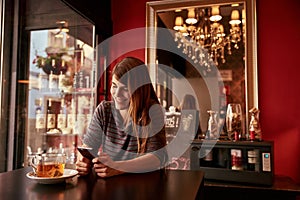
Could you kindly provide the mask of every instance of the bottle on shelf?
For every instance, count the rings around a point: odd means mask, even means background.
[[[85,88],[90,88],[90,77],[86,75],[85,78]]]
[[[76,106],[73,98],[71,101],[71,105],[69,111],[67,115],[67,127],[71,129],[73,131],[70,131],[74,133],[74,128],[76,117]]]
[[[78,78],[78,72],[76,72],[74,73],[73,82],[73,87],[76,91],[79,86],[78,81],[79,81]]]
[[[58,78],[58,89],[61,91],[65,90],[64,89],[64,84],[63,83],[65,76],[61,70]]]
[[[60,112],[57,116],[57,128],[62,129],[66,128],[67,126],[67,121],[66,110],[66,106],[64,100],[65,99],[61,99],[61,105]]]
[[[41,91],[43,88],[43,76],[41,72],[40,72],[38,76],[38,89]]]
[[[52,59],[51,62],[52,67],[55,67],[55,59]]]
[[[75,48],[75,65],[77,66],[74,66],[78,69],[80,69],[80,67],[84,65],[84,51],[82,47],[81,48],[79,44],[77,44]]]
[[[38,133],[42,131],[43,132],[46,127],[46,121],[45,112],[44,114],[42,105],[42,100],[41,98],[37,100],[36,115],[36,129]]]
[[[202,155],[203,157],[200,162],[202,164],[199,164],[203,167],[213,167],[213,148],[209,149],[211,148],[207,149],[202,150],[204,151],[204,155]]]
[[[209,110],[207,111],[209,114],[208,126],[207,135],[207,139],[218,139],[219,137],[219,132],[218,123],[216,118],[217,112],[215,111]]]
[[[249,137],[250,141],[255,141],[255,130],[253,124],[250,123],[249,130]]]
[[[214,150],[216,153],[216,166],[219,168],[227,168],[229,158],[228,157],[229,152],[227,148],[214,148]]]
[[[80,89],[84,88],[84,73],[81,69],[78,74],[78,85]]]
[[[49,99],[48,101],[47,116],[47,131],[48,131],[55,128],[56,126],[56,116],[54,112],[53,113],[52,103],[52,99]]]
[[[247,151],[247,170],[252,171],[259,171],[259,161],[258,156],[259,154],[259,150],[255,149],[251,149]]]
[[[219,121],[218,119],[219,123],[218,124],[220,136],[219,139],[222,140],[227,140],[227,132],[225,120],[226,120],[226,112],[228,99],[229,97],[230,89],[228,85],[227,85],[223,81],[219,83],[221,83],[220,92],[219,103],[220,101]]]
[[[241,137],[243,137],[242,130],[242,122],[243,116],[241,106],[241,104],[237,103],[230,103],[227,105],[226,122],[226,126],[228,135],[228,139],[231,140],[235,141],[240,140]]]
[[[243,170],[242,154],[242,150],[240,149],[231,149],[231,169],[234,170]]]
[[[249,110],[249,112],[251,115],[251,117],[249,125],[249,136],[250,140],[254,141],[262,141],[262,136],[260,124],[259,119],[259,109],[255,108],[253,108]]]
[[[50,91],[56,88],[56,83],[55,78],[52,70],[49,75],[49,87]],[[54,58],[53,60],[55,61]]]

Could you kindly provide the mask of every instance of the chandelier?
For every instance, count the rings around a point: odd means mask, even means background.
[[[172,29],[176,30],[174,41],[178,43],[177,47],[182,49],[183,53],[192,59],[194,63],[198,63],[202,66],[205,66],[209,72],[211,64],[214,64],[218,66],[220,61],[225,64],[225,47],[227,50],[227,54],[231,55],[231,49],[232,43],[234,48],[238,49],[240,45],[238,45],[241,40],[245,41],[245,33],[245,12],[243,8],[242,13],[242,20],[240,20],[240,14],[238,9],[233,9],[231,12],[231,17],[229,21],[230,31],[227,35],[224,30],[224,26],[221,22],[222,17],[220,14],[219,6],[213,6],[210,8],[192,8],[188,9],[187,16],[184,23],[183,17],[179,15],[175,17],[175,25]]]

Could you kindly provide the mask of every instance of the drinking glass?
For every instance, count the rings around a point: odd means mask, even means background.
[[[228,137],[230,140],[239,140],[240,136],[241,138],[242,130],[242,112],[241,105],[236,103],[231,103],[227,105],[226,121],[226,125],[227,129]]]
[[[31,156],[30,163],[36,176],[39,177],[49,177],[47,178],[59,177],[63,175],[65,166],[66,158],[64,154],[48,153],[44,153],[42,154],[38,154]]]

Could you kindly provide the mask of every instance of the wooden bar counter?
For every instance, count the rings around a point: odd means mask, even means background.
[[[26,177],[26,174],[31,171],[30,167],[3,173],[0,174],[0,200],[16,200],[20,199],[25,200],[53,200],[61,200],[102,199],[116,200],[128,199],[133,200],[137,199],[141,200],[163,199],[178,200],[182,199],[186,200],[193,199],[202,199],[203,193],[203,171],[163,170],[145,173],[129,174],[125,174],[104,179],[98,178],[93,174],[85,177],[73,177],[71,183],[49,184],[40,184]]]
[[[300,200],[300,185],[294,182],[291,178],[284,176],[275,176],[273,183],[273,185],[269,186],[249,184],[235,183],[231,182],[221,181],[205,180],[204,189],[204,195],[205,199],[212,199],[233,200],[241,200],[239,199],[248,200],[261,199],[284,200]]]

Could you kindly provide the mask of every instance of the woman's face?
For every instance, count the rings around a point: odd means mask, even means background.
[[[130,94],[126,85],[123,84],[116,79],[115,75],[113,75],[112,79],[112,83],[110,91],[115,103],[116,108],[120,110],[128,109],[130,100]]]

